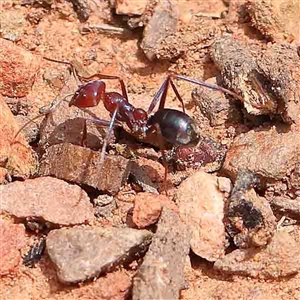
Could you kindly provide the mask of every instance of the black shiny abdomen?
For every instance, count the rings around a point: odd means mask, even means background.
[[[157,124],[159,126],[161,133],[165,140],[174,145],[177,146],[181,145],[192,146],[196,145],[199,141],[200,136],[198,127],[193,119],[186,114],[180,111],[172,109],[160,109],[150,117],[148,124],[153,125]]]

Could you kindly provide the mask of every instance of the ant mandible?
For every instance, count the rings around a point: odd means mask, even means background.
[[[43,57],[49,61],[69,65],[76,80],[87,82],[79,86],[79,87],[69,102],[69,106],[75,106],[81,109],[97,106],[101,100],[112,119],[109,121],[95,118],[95,119],[84,118],[83,145],[86,138],[86,121],[90,120],[108,128],[103,144],[100,157],[100,165],[103,165],[104,161],[106,148],[113,129],[116,124],[119,125],[123,122],[127,125],[133,135],[143,139],[147,138],[150,134],[156,134],[159,146],[162,153],[163,163],[165,168],[164,181],[164,189],[167,195],[167,186],[166,182],[168,169],[165,153],[165,141],[174,146],[184,146],[189,147],[196,146],[200,139],[200,135],[198,127],[194,120],[185,113],[184,103],[174,83],[173,79],[178,79],[223,92],[240,99],[242,98],[233,92],[217,85],[209,84],[204,82],[180,75],[168,75],[155,95],[147,111],[141,108],[137,108],[129,103],[127,92],[123,79],[117,76],[99,74],[95,74],[89,77],[80,76],[75,69],[72,63]],[[173,109],[164,108],[169,87],[170,86],[181,103],[183,112]],[[121,94],[117,92],[107,92],[104,80],[110,80],[112,79],[118,80],[121,87]],[[63,99],[58,102],[50,104],[49,108],[40,111],[42,115],[51,114]],[[41,116],[39,115],[29,121],[16,133],[15,138],[19,133],[30,122]],[[154,109],[159,101],[159,109],[153,113]]]

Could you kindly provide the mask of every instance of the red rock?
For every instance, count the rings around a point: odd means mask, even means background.
[[[17,46],[13,43],[3,39],[0,39],[0,93],[7,96],[12,97],[22,97],[27,95],[31,88],[34,82],[37,73],[39,69],[38,61],[36,57],[28,51],[23,49],[22,47]]]
[[[0,163],[1,167],[7,169],[9,174],[20,177],[28,177],[35,171],[37,162],[36,158],[32,150],[21,133],[14,141],[14,135],[19,131],[19,126],[15,118],[11,112],[0,93]]]
[[[49,147],[42,159],[39,174],[43,176],[54,176],[61,179],[79,184],[84,184],[115,195],[120,189],[122,185],[126,182],[129,175],[130,167],[130,161],[122,156],[114,156],[106,155],[103,165],[100,165],[100,152],[83,147],[65,143]]]
[[[184,181],[180,185],[175,196],[176,202],[178,204],[180,217],[188,225],[192,231],[191,248],[195,254],[210,261],[214,261],[224,256],[225,252],[225,227],[223,223],[224,213],[224,196],[218,188],[218,182],[217,177],[206,173],[202,171],[198,171],[198,172],[189,177]]]
[[[2,197],[2,201],[0,203],[0,210],[4,211],[9,214],[21,218],[27,218],[41,220],[58,225],[72,225],[85,223],[93,220],[93,208],[85,191],[78,186],[69,184],[59,179],[48,177],[42,177],[34,179],[30,179],[23,182],[14,182],[10,184],[0,186],[0,193]]]
[[[108,273],[106,276],[102,276],[95,281],[86,285],[82,285],[79,292],[80,296],[84,295],[84,299],[105,299],[122,300],[127,299],[129,294],[132,283],[131,282],[131,278],[127,270],[120,270],[112,273]],[[80,289],[75,289],[74,294],[70,295],[68,299],[77,299],[76,292]]]
[[[17,225],[0,219],[0,255],[1,259],[0,268],[0,275],[4,275],[8,274],[14,270],[19,264],[21,260],[21,255],[19,249],[25,246],[26,242],[25,237],[25,229],[24,225],[19,224]]]
[[[3,184],[4,183],[6,179],[7,171],[5,168],[0,167],[0,184]]]
[[[157,195],[150,193],[140,193],[136,195],[134,201],[134,205],[132,221],[139,228],[145,228],[157,222],[160,216],[163,207],[165,206],[174,211],[178,211],[178,209],[174,202],[171,201],[167,196],[161,195]]]

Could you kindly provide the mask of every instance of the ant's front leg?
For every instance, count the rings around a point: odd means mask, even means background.
[[[164,137],[163,137],[159,124],[155,123],[148,129],[147,134],[150,135],[153,133],[156,133],[156,135],[158,142],[159,148],[162,154],[162,157],[163,165],[165,169],[163,183],[164,189],[166,196],[168,196],[167,181],[168,169],[168,165],[165,152],[166,150]]]

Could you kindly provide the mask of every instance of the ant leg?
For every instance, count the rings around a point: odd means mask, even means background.
[[[171,79],[170,78],[170,83],[173,90],[176,96],[181,103],[183,111],[184,114],[185,112],[185,108],[183,100],[178,91],[175,85]],[[164,104],[166,103],[163,103],[163,107],[161,108],[164,108]],[[161,103],[160,106],[162,105]]]
[[[128,97],[126,87],[124,81],[118,76],[100,74],[95,74],[88,77],[83,76],[79,75],[74,65],[70,62],[52,59],[51,58],[43,57],[45,59],[49,61],[58,63],[65,64],[71,67],[72,72],[77,82],[77,83],[81,81],[88,81],[96,77],[97,78],[101,80],[104,79],[111,79],[118,80],[120,84],[122,92],[122,96],[127,100],[128,103]]]
[[[81,144],[83,147],[87,147],[87,121],[91,121],[91,122],[99,124],[100,126],[109,127],[111,123],[111,121],[103,120],[104,119],[90,118],[83,118],[84,123],[83,132],[81,143]],[[112,126],[122,126],[122,124],[118,121],[116,119]]]
[[[162,97],[162,94],[166,94],[166,92],[168,88],[169,82],[169,78],[166,78],[165,80],[159,89],[154,96],[153,100],[152,101],[149,106],[148,111],[147,110],[148,115],[151,114],[155,107]]]
[[[154,124],[149,130],[149,132],[153,132],[156,131],[158,140],[159,147],[162,154],[162,159],[164,168],[165,168],[163,184],[164,185],[164,189],[166,196],[168,196],[167,185],[168,166],[167,159],[166,160],[165,145],[164,140],[159,126],[158,124]]]
[[[16,133],[13,138],[12,141],[12,143],[14,143],[16,139],[19,135],[21,131],[31,123],[35,121],[37,119],[45,115],[39,115],[35,116],[36,117],[30,119],[22,126],[20,128]]]
[[[14,142],[22,130],[28,126],[29,124],[33,122],[37,119],[41,117],[49,115],[50,116],[52,116],[52,112],[57,108],[59,104],[66,100],[66,98],[73,95],[74,94],[68,94],[62,99],[56,99],[48,105],[44,106],[39,109],[39,112],[40,114],[30,119],[18,130],[13,139],[13,143]]]
[[[240,101],[244,102],[244,98],[234,92],[231,91],[227,89],[217,85],[206,83],[202,81],[193,79],[185,76],[179,75],[170,75],[170,77],[175,79],[179,79],[192,83],[205,87],[215,90],[217,90],[230,95],[240,100]]]
[[[81,140],[81,146],[83,147],[87,147],[87,128],[86,119],[84,119],[83,122],[83,132]]]
[[[43,57],[43,59],[47,60],[52,62],[59,63],[67,65],[71,68],[71,71],[76,81],[78,86],[82,85],[81,84],[80,80],[79,79],[80,76],[79,76],[77,71],[73,64],[71,62],[58,60],[46,57]]]
[[[100,158],[100,166],[103,166],[104,162],[106,148],[111,134],[114,127],[114,126],[119,109],[119,105],[118,104],[112,115],[111,122],[110,120],[109,126],[107,130],[106,136],[105,136],[101,151]]]
[[[153,110],[157,104],[159,102],[160,102],[159,107],[159,109],[163,109],[165,106],[166,99],[167,95],[167,92],[170,84],[176,96],[180,102],[182,106],[183,111],[185,114],[185,108],[183,100],[178,91],[174,83],[171,78],[171,76],[168,76],[161,86],[158,91],[155,95],[150,105],[148,110],[148,114],[150,114]]]

